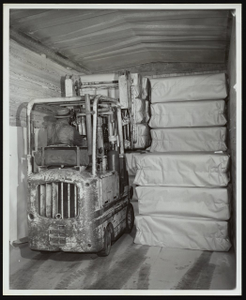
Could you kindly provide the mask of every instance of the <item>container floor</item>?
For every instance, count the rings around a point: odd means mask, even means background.
[[[234,251],[224,252],[216,252],[193,250],[153,247],[142,245],[137,245],[133,242],[136,231],[135,226],[131,234],[124,234],[112,245],[111,254],[107,257],[98,257],[96,253],[80,254],[58,252],[48,253],[42,253],[30,250],[27,244],[23,244],[16,247],[10,246],[10,266],[9,289],[12,290],[230,290],[235,288],[236,275],[236,264]]]

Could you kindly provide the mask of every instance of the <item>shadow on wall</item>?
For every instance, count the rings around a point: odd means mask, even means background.
[[[28,194],[27,175],[27,128],[22,126],[26,126],[25,113],[26,115],[26,107],[27,103],[22,103],[18,108],[16,115],[16,126],[9,126],[9,134],[10,138],[9,143],[10,175],[9,181],[10,197],[10,214],[9,218],[10,234],[10,242],[16,241],[21,239],[27,237],[28,233],[27,222],[27,212],[26,214]],[[47,139],[46,130],[43,128],[35,128],[35,142],[37,147],[46,146],[47,144]]]
[[[10,143],[10,151],[9,155],[10,163],[10,176],[9,180],[10,198],[10,214],[9,218],[10,226],[10,241],[12,242],[20,239],[27,236],[26,206],[27,202],[26,202],[28,193],[27,184],[27,173],[26,150],[26,128],[18,127],[9,127]]]
[[[25,103],[20,104],[17,110],[16,115],[16,126],[23,126],[23,121],[25,124],[26,120],[26,108],[28,104],[28,102],[23,102]]]

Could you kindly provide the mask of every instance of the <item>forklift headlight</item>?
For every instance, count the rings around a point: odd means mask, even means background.
[[[29,221],[33,221],[34,219],[34,215],[31,213],[29,213],[28,216]]]

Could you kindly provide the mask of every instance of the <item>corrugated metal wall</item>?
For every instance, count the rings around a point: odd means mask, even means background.
[[[38,54],[31,51],[26,48],[21,46],[14,41],[10,39],[10,49],[9,54],[10,58],[9,71],[9,90],[10,98],[9,100],[10,118],[9,122],[10,126],[25,126],[26,114],[26,106],[29,101],[35,98],[40,98],[57,97],[61,96],[61,77],[72,72],[63,67]],[[36,126],[42,126],[43,118],[45,112],[35,112]],[[74,70],[72,74],[76,74]]]
[[[229,23],[229,10],[223,9],[176,9],[153,9],[152,5],[149,9],[130,9],[126,5],[126,9],[74,9],[69,9],[49,9],[45,10],[23,9],[15,9],[10,12],[11,28],[37,41],[55,52],[84,67],[93,73],[108,72],[113,72],[121,68],[128,68],[143,64],[165,62],[202,63],[225,63],[227,59],[229,39],[228,31]]]

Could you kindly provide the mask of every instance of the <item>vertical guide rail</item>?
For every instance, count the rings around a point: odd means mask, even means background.
[[[64,217],[63,202],[63,182],[61,182],[61,213],[62,219]]]
[[[77,187],[74,183],[74,216],[77,216]]]
[[[51,208],[52,210],[51,204],[51,200],[52,192],[51,187],[53,186],[49,183],[47,183],[46,186],[46,217],[51,217]]]
[[[119,107],[117,107],[117,119],[118,125],[117,123],[118,127],[119,138],[120,144],[120,155],[124,155],[124,149],[123,134],[122,124],[121,117],[121,108]]]
[[[58,211],[58,184],[56,183],[52,183],[52,217],[55,218],[55,216]]]
[[[67,184],[67,208],[68,218],[70,218],[70,184]]]
[[[86,94],[85,97],[85,101],[86,119],[86,125],[87,139],[88,151],[88,155],[91,155],[92,153],[92,131],[91,116],[90,99],[90,98],[89,94]],[[93,126],[94,128],[94,123]]]
[[[98,113],[97,109],[98,103],[100,96],[101,95],[97,95],[94,100],[93,103],[93,126],[92,143],[92,175],[95,176],[96,174],[96,167],[97,151],[97,119]]]

